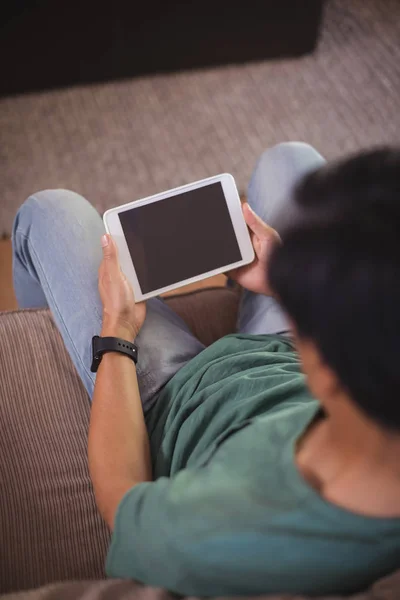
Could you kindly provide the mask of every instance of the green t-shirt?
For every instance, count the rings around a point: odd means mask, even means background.
[[[185,595],[237,595],[281,592],[310,594],[349,593],[362,588],[398,566],[400,553],[400,519],[383,519],[360,516],[326,502],[305,481],[297,470],[294,458],[296,441],[317,413],[318,405],[306,389],[298,358],[289,340],[278,336],[231,335],[224,338],[205,350],[177,373],[164,389],[147,419],[156,482],[138,484],[125,495],[119,506],[107,566],[108,576],[128,577]]]

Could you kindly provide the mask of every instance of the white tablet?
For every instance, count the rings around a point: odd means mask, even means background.
[[[136,300],[140,301],[249,263],[254,259],[254,252],[247,227],[242,212],[240,200],[234,179],[231,174],[222,174],[107,210],[103,218],[107,233],[112,235],[118,247],[121,267],[133,287]]]

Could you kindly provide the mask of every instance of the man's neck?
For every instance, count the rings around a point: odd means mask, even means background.
[[[351,406],[343,410],[331,413],[325,419],[315,422],[306,433],[298,446],[297,463],[302,474],[313,487],[327,500],[351,511],[373,517],[400,517],[400,463],[398,459],[400,452],[400,436],[381,429]]]

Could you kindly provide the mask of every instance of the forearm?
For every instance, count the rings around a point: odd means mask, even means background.
[[[97,504],[103,517],[112,529],[116,510],[124,494],[135,485],[141,482],[151,480],[151,466],[149,442],[143,414],[134,362],[129,357],[113,352],[104,355],[97,373],[91,413],[89,433],[89,466]],[[122,332],[103,332],[102,335],[112,335],[126,338]]]

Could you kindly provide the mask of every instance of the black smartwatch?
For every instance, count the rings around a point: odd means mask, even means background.
[[[104,337],[94,336],[92,339],[92,360],[91,371],[96,373],[101,362],[103,354],[110,352],[118,352],[129,356],[134,362],[136,365],[138,356],[138,350],[136,345],[132,343],[122,339],[114,337]]]

